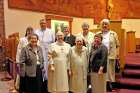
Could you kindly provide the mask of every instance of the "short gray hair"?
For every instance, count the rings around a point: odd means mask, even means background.
[[[83,41],[84,40],[83,37],[80,36],[76,36],[75,42],[76,41]]]
[[[82,25],[82,28],[87,27],[89,28],[89,24],[84,22]]]
[[[109,19],[104,19],[100,22],[101,26],[103,23],[111,24],[110,23]]]
[[[64,28],[69,28],[69,26],[68,25],[64,25]]]
[[[46,23],[46,20],[45,19],[41,19],[40,22],[41,23]]]
[[[62,35],[64,36],[63,32],[59,31],[55,34],[57,35],[55,36]]]

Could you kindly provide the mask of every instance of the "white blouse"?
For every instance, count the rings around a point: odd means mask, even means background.
[[[107,48],[109,51],[109,45],[110,47],[109,43],[110,45],[109,41],[110,42],[109,38],[110,36],[110,32],[106,32],[108,33],[103,33],[103,38],[102,42]]]

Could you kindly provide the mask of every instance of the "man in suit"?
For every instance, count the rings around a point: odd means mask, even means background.
[[[68,26],[64,26],[64,41],[72,46],[76,45],[75,44],[75,36],[71,34],[70,35],[70,30]]]

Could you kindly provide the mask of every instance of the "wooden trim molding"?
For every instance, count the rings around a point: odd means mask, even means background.
[[[73,18],[71,17],[66,16],[56,15],[47,14],[46,16],[45,14],[46,19],[56,20],[69,21],[73,21]]]
[[[72,33],[72,24],[73,18],[71,17],[66,16],[56,15],[47,14],[46,16],[45,14],[45,16],[47,23],[47,27],[50,28],[51,28],[51,20],[55,20],[68,21],[69,23],[70,33]]]

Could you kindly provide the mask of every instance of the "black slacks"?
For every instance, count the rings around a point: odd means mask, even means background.
[[[19,93],[25,93],[26,91],[26,77],[21,77],[20,75],[20,80],[19,89]]]
[[[35,77],[30,77],[26,75],[24,76],[26,77],[20,77],[20,86],[19,93],[42,93],[43,82],[42,75],[42,71],[39,64],[38,66],[37,64],[36,75]]]

